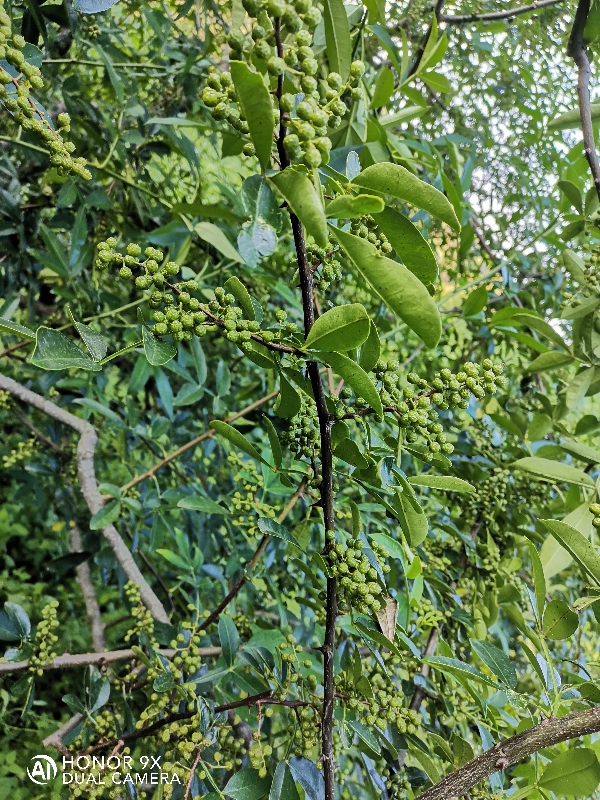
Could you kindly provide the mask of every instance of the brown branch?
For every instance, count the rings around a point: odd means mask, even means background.
[[[74,415],[8,377],[0,374],[0,389],[7,391],[21,401],[37,408],[52,418],[77,431],[80,435],[77,447],[77,462],[80,488],[92,516],[104,507],[104,499],[98,489],[94,466],[94,454],[98,439],[97,431],[90,423]],[[116,558],[129,580],[138,586],[143,603],[157,620],[169,624],[169,619],[161,602],[143,576],[129,549],[114,526],[108,525],[102,529],[102,533],[113,551]]]
[[[134,477],[127,483],[120,488],[123,494],[145,480],[154,476],[157,471],[170,463],[187,451],[194,448],[199,444],[215,435],[216,431],[212,428],[208,428],[210,429],[184,445],[178,448],[153,465],[150,469]],[[276,390],[250,404],[241,410],[225,418],[224,422],[231,423],[237,419],[244,417],[265,404],[274,398],[279,394],[279,390]]]
[[[76,567],[77,576],[82,592],[86,609],[88,622],[90,626],[93,646],[95,650],[100,652],[104,651],[106,647],[104,635],[104,625],[102,621],[100,609],[91,576],[89,565],[85,561]],[[74,525],[70,531],[70,544],[72,553],[80,553],[83,549],[81,534],[77,526]]]
[[[600,200],[600,165],[596,151],[591,113],[589,85],[591,72],[590,63],[585,50],[583,35],[590,9],[590,0],[580,0],[577,8],[573,25],[567,48],[568,55],[572,57],[578,69],[578,79],[577,88],[584,145],[584,154],[588,162],[590,170],[597,193]]]
[[[211,623],[215,622],[223,611],[243,587],[248,580],[248,572],[244,571],[244,573],[226,596],[206,619],[202,622],[197,631],[205,630]],[[251,572],[255,567],[266,548],[271,538],[270,534],[265,534],[262,538],[257,548],[245,569]],[[295,505],[299,498],[303,493],[306,482],[304,478],[296,491],[277,519],[279,523],[283,522]]]
[[[43,740],[42,745],[47,748],[53,747],[64,755],[70,754],[63,742],[63,737],[76,727],[84,718],[84,715],[80,713],[76,713],[59,728]]]
[[[97,652],[81,654],[64,654],[41,666],[42,670],[52,670],[94,665],[104,665],[137,657],[132,649],[124,649],[106,652]],[[0,662],[0,675],[24,672],[29,668],[29,661],[22,661],[18,662]],[[216,657],[221,655],[221,647],[198,648],[198,655],[202,657]],[[156,651],[167,658],[172,658],[177,652],[171,649],[163,649]]]
[[[438,21],[448,24],[453,24],[460,25],[472,22],[501,20],[506,19],[510,19],[529,12],[539,11],[545,8],[561,4],[565,0],[541,0],[530,5],[494,12],[490,12],[481,14],[449,15],[441,14]]]
[[[444,778],[421,794],[418,800],[447,800],[464,796],[477,784],[494,773],[503,770],[520,762],[539,751],[565,741],[600,731],[600,706],[558,718],[552,717],[544,720],[538,725],[499,743]]]

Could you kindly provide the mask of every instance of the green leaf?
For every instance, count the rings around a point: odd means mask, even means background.
[[[364,307],[358,303],[334,307],[327,311],[318,318],[313,325],[304,343],[304,349],[323,350],[327,351],[342,352],[358,348],[367,339],[370,329],[370,319]]]
[[[210,244],[226,258],[235,262],[244,263],[242,258],[221,229],[216,224],[209,222],[203,221],[198,223],[194,226],[194,230],[200,238]]]
[[[100,367],[70,339],[59,331],[49,328],[41,327],[36,330],[36,345],[31,360],[32,364],[46,370],[60,370],[75,367],[94,371],[98,371]]]
[[[97,42],[94,42],[94,47],[105,67],[119,104],[123,104],[124,100],[124,86],[122,81],[118,75],[109,56]]]
[[[572,556],[590,576],[594,578],[597,583],[600,584],[600,556],[595,548],[585,537],[580,531],[563,521],[549,520],[539,520],[549,530],[552,535]]]
[[[417,761],[433,784],[437,783],[442,777],[433,759],[422,750],[415,747],[411,747],[410,752],[411,757]]]
[[[224,288],[235,297],[237,303],[242,310],[246,319],[251,320],[255,320],[255,310],[249,293],[246,288],[236,276],[232,276],[223,283]]]
[[[218,630],[219,638],[222,649],[222,654],[226,663],[230,668],[233,664],[240,645],[240,638],[236,627],[232,619],[224,613],[219,617]]]
[[[353,179],[353,184],[371,190],[396,197],[410,203],[414,206],[427,212],[445,222],[457,233],[462,229],[453,207],[447,197],[438,190],[416,177],[412,172],[397,164],[381,162],[368,167]]]
[[[278,204],[273,192],[264,178],[258,175],[253,175],[245,180],[242,189],[242,201],[250,220],[244,224],[242,230],[238,236],[238,246],[241,254],[248,266],[256,266],[262,258],[270,255],[275,251],[277,244],[277,237],[276,232],[281,224],[281,216]]]
[[[512,463],[512,469],[519,469],[525,471],[539,479],[546,480],[553,482],[563,482],[593,487],[594,483],[593,479],[583,471],[568,465],[548,459],[537,457],[525,457]]]
[[[429,244],[423,237],[418,228],[405,216],[390,208],[385,208],[381,213],[374,215],[377,223],[386,236],[397,254],[407,268],[425,284],[432,284],[438,279],[439,270],[435,256]]]
[[[540,556],[546,580],[548,580],[569,567],[573,561],[573,557],[559,542],[554,536],[548,536],[542,545]],[[563,522],[579,531],[585,538],[589,539],[591,534],[593,516],[589,510],[589,502],[584,502],[564,518]]]
[[[243,768],[237,772],[232,776],[223,790],[224,795],[232,798],[232,800],[260,800],[268,794],[271,786],[271,780],[269,777],[261,778],[257,770],[249,768]]]
[[[313,183],[306,174],[292,168],[288,168],[283,171],[267,179],[272,183],[287,203],[292,213],[296,215],[307,231],[315,240],[318,246],[326,248],[328,240],[327,225],[323,208],[321,201],[316,192]]]
[[[278,434],[272,422],[268,417],[264,416],[263,418],[265,426],[266,426],[275,466],[278,471],[281,467],[283,458],[283,453]]]
[[[371,319],[369,334],[366,340],[363,344],[360,349],[359,359],[358,363],[365,372],[370,372],[376,364],[379,359],[381,347],[378,332],[374,322]]]
[[[349,22],[343,0],[325,0],[323,8],[327,58],[329,63],[330,71],[338,72],[346,82],[348,78],[352,59],[352,45],[350,34]]]
[[[34,340],[37,337],[34,331],[24,326],[19,325],[7,319],[0,317],[0,331],[4,331],[13,334],[22,338]]]
[[[300,800],[299,793],[288,765],[285,761],[281,761],[277,766],[274,774],[269,796],[269,800]]]
[[[363,724],[357,721],[347,720],[346,723],[349,728],[372,750],[379,756],[381,753],[381,748],[378,741],[372,732]]]
[[[586,282],[584,270],[585,268],[585,263],[576,253],[566,248],[563,254],[563,260],[565,267],[570,274],[574,281],[583,286]]]
[[[161,366],[174,358],[177,353],[177,347],[175,343],[157,339],[144,324],[142,327],[142,335],[145,355],[149,363],[154,366]]]
[[[547,765],[538,781],[538,787],[550,791],[560,796],[570,796],[589,797],[596,789],[600,782],[600,764],[595,752],[591,749],[578,747],[559,754]]]
[[[213,429],[220,435],[229,440],[237,449],[241,450],[256,460],[270,466],[262,457],[258,451],[246,437],[246,436],[230,425],[222,421],[214,420],[212,424]]]
[[[457,677],[469,680],[474,680],[492,687],[498,690],[498,684],[493,681],[471,665],[451,658],[440,656],[426,656],[422,661],[441,671]]]
[[[419,77],[433,90],[437,92],[444,93],[451,91],[451,85],[449,79],[442,74],[433,71],[431,72],[420,73]]]
[[[252,71],[246,62],[238,61],[231,61],[230,69],[240,108],[247,121],[250,135],[255,148],[257,157],[264,173],[269,166],[273,139],[274,120],[273,109],[270,94],[261,74]]]
[[[517,675],[513,664],[510,658],[501,650],[488,642],[471,639],[470,642],[474,651],[481,660],[500,681],[513,690],[517,687]]]
[[[513,315],[512,319],[534,330],[549,339],[563,349],[568,352],[569,348],[561,336],[548,322],[536,315],[527,313],[518,313]]]
[[[375,214],[384,210],[384,202],[380,197],[364,194],[356,196],[348,194],[344,195],[340,195],[328,203],[325,209],[325,214],[327,218],[349,219],[359,217],[366,214]]]
[[[105,505],[91,517],[89,528],[92,530],[99,530],[115,522],[119,516],[121,508],[121,504],[119,500],[113,500]]]
[[[368,463],[356,442],[353,440],[346,438],[341,441],[334,449],[334,453],[336,457],[360,469],[365,469],[368,467]]]
[[[68,313],[75,327],[82,339],[87,349],[93,360],[97,362],[102,361],[106,355],[108,348],[108,344],[102,335],[93,330],[88,326],[75,320],[70,308],[67,308]]]
[[[279,523],[275,519],[261,517],[258,521],[258,526],[262,533],[267,535],[274,536],[283,540],[301,550],[302,549],[296,539]]]
[[[526,369],[528,373],[547,371],[560,367],[573,362],[573,358],[565,353],[563,353],[556,351],[549,351],[535,358]]]
[[[488,299],[488,292],[486,286],[482,285],[470,293],[464,302],[462,310],[465,317],[473,316],[479,313],[487,305]]]
[[[343,231],[332,228],[333,233],[360,276],[367,281],[377,296],[409,326],[424,342],[427,347],[434,347],[439,340],[441,333],[441,318],[437,307],[423,283],[410,271],[404,266],[380,254],[374,246],[366,240]]]
[[[404,493],[398,491],[396,497],[397,501],[394,506],[400,513],[400,521],[409,544],[413,549],[419,546],[426,539],[429,530],[427,516],[420,510],[418,511],[413,504]]]
[[[373,92],[373,96],[370,105],[370,109],[376,109],[386,105],[390,99],[394,92],[395,84],[394,74],[388,66],[384,65],[377,76]]]
[[[477,490],[468,482],[461,479],[449,476],[440,476],[427,474],[409,478],[409,483],[414,486],[428,487],[447,491],[463,493],[472,493]]]
[[[575,441],[562,440],[559,445],[561,448],[570,454],[591,464],[600,464],[600,451],[588,446]]]
[[[273,408],[274,413],[281,418],[288,419],[296,415],[300,409],[301,405],[301,399],[299,394],[283,374],[280,372],[280,389],[279,394]]]
[[[548,130],[554,131],[567,129],[578,128],[581,126],[581,118],[579,108],[578,108],[560,115],[551,121],[548,125]],[[590,108],[591,112],[592,123],[596,123],[600,122],[600,104],[591,104]]]
[[[578,406],[585,396],[592,382],[594,372],[594,368],[587,368],[579,372],[572,380],[567,388],[566,395],[566,400],[567,406],[570,410]]]
[[[529,550],[532,563],[532,568],[534,584],[534,591],[536,603],[536,612],[538,620],[542,619],[545,604],[546,586],[544,571],[541,559],[536,547],[533,543],[528,541]]]
[[[25,610],[19,605],[13,602],[7,601],[4,605],[4,610],[18,636],[22,639],[28,637],[31,631],[31,624],[28,616]]]
[[[569,637],[574,633],[578,626],[578,616],[569,606],[566,602],[558,598],[554,598],[547,606],[543,615],[543,630],[544,634],[548,639],[555,640],[563,640]]]
[[[583,198],[580,190],[572,181],[566,180],[560,180],[556,183],[558,187],[579,214],[583,214]]]
[[[170,691],[174,688],[175,684],[174,678],[171,672],[165,671],[160,671],[154,680],[153,685],[154,692],[163,693]]]
[[[374,384],[365,371],[356,363],[351,359],[340,353],[327,353],[323,352],[319,354],[319,358],[331,366],[334,370],[356,394],[366,400],[380,419],[383,415],[383,407],[377,390]]]
[[[229,510],[207,497],[200,495],[193,495],[181,499],[177,504],[178,507],[191,510],[203,512],[207,514],[214,514],[229,515]]]
[[[184,558],[168,549],[160,548],[155,551],[172,565],[183,571],[189,571],[191,568],[190,564]]]

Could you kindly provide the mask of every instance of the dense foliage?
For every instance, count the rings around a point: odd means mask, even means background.
[[[600,7],[542,0],[534,11],[509,13],[485,3],[343,4],[342,0],[244,0],[175,2],[0,0],[0,602],[0,637],[8,648],[0,662],[0,798],[134,797],[254,800],[415,799],[596,796],[600,780],[600,677],[597,653],[600,640],[600,450],[595,440],[600,424],[600,180],[593,143],[600,105],[588,104],[587,68],[600,36]],[[34,785],[30,771],[39,753],[61,758],[131,756],[131,779],[117,784],[107,762]]]

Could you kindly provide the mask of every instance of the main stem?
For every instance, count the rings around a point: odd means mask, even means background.
[[[335,578],[328,578],[326,589],[326,615],[325,636],[322,650],[324,659],[323,672],[324,695],[321,720],[323,773],[325,785],[325,800],[335,800],[335,774],[333,744],[333,717],[335,697],[334,675],[335,628],[337,613],[337,587]],[[311,360],[307,365],[308,375],[311,382],[319,420],[321,451],[321,480],[320,489],[325,531],[325,552],[332,548],[333,542],[329,540],[328,533],[334,531],[333,465],[331,436],[332,420],[327,409],[326,398],[317,363]],[[304,233],[300,219],[290,211],[290,217],[297,259],[302,297],[305,336],[309,333],[315,321],[314,310],[313,273],[308,262]],[[283,143],[285,132],[285,119],[282,114],[277,142],[277,149],[282,170],[290,165]],[[278,57],[284,56],[280,30],[280,20],[276,18],[274,26]],[[280,99],[283,92],[283,75],[278,80],[277,95]]]

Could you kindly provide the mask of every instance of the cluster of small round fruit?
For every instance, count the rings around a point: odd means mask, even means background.
[[[436,608],[430,599],[422,598],[419,602],[417,609],[417,616],[412,621],[418,631],[422,631],[427,629],[436,628],[449,619],[452,613],[450,609],[442,610]]]
[[[364,542],[360,539],[349,539],[345,545],[339,542],[332,547],[327,554],[332,573],[338,580],[340,602],[356,608],[363,613],[377,612],[382,608],[382,602],[380,596],[384,591],[378,571],[363,552]],[[374,542],[373,552],[382,572],[386,573],[390,571],[390,566],[383,561],[389,555],[385,549]]]
[[[329,238],[329,244],[327,249],[321,248],[316,244],[308,243],[307,248],[308,261],[316,284],[318,284],[320,290],[324,291],[334,282],[340,281],[342,277],[342,265],[335,255],[340,252],[334,241],[332,235]]]
[[[0,60],[5,59],[18,75],[14,76],[0,66],[0,101],[24,130],[33,132],[39,136],[43,144],[50,152],[50,161],[62,176],[73,173],[85,179],[91,179],[91,174],[87,168],[85,158],[72,158],[75,147],[74,143],[63,140],[60,132],[70,132],[70,116],[64,112],[58,115],[56,130],[52,125],[48,116],[31,95],[31,89],[38,90],[43,88],[44,84],[39,67],[27,61],[22,51],[26,44],[24,37],[18,34],[12,35],[11,20],[4,7],[3,0],[0,0]]]
[[[595,502],[589,505],[589,511],[593,514],[592,525],[596,528],[600,529],[600,503]]]
[[[17,464],[27,461],[33,456],[36,451],[38,441],[35,436],[31,436],[28,440],[24,441],[22,440],[18,441],[16,448],[11,449],[10,453],[3,456],[3,466],[5,470],[13,467]]]
[[[291,451],[301,458],[315,460],[320,457],[320,431],[316,403],[302,395],[300,411],[289,420],[289,429],[280,434],[281,441],[289,447]]]
[[[43,667],[53,661],[57,654],[53,649],[58,641],[58,637],[52,632],[60,626],[57,616],[58,601],[52,601],[42,608],[41,615],[42,619],[38,625],[32,644],[33,653],[29,660],[29,671],[33,674],[40,676],[43,674]]]
[[[393,247],[389,242],[386,235],[380,230],[376,221],[371,215],[365,215],[352,220],[351,225],[350,232],[355,235],[368,241],[376,247],[383,255],[387,255],[393,251]]]
[[[264,486],[264,480],[253,459],[244,461],[238,453],[232,452],[226,457],[234,471],[233,478],[236,488],[231,503],[233,509],[231,522],[234,527],[243,530],[248,537],[254,536],[259,537],[263,535],[258,526],[257,521],[259,517],[275,518],[277,511],[272,505],[261,500]]]
[[[154,620],[151,613],[142,602],[139,587],[134,583],[130,581],[124,586],[124,592],[130,605],[131,609],[130,613],[134,620],[134,626],[124,635],[124,641],[128,642],[132,639],[138,639],[143,632],[154,646],[158,647],[158,643],[154,638]]]

